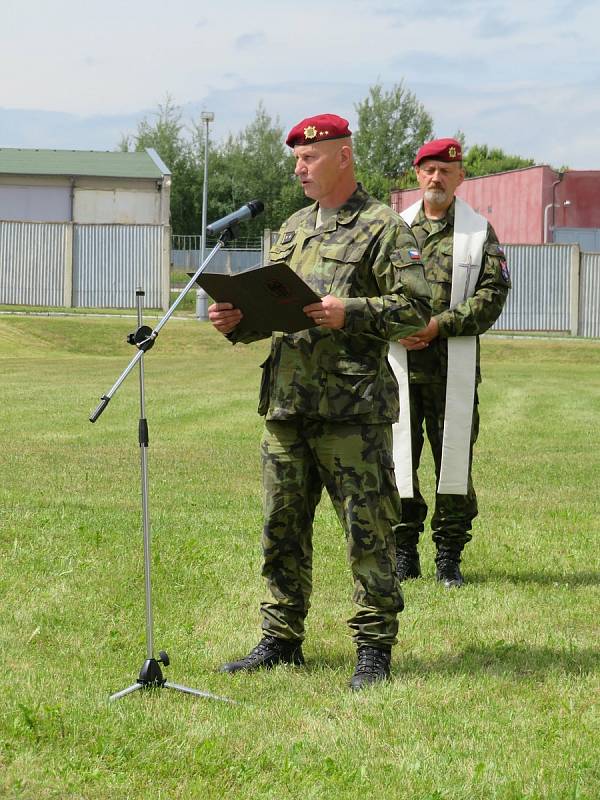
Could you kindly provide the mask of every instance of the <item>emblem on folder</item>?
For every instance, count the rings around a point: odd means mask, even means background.
[[[286,286],[281,282],[277,280],[271,280],[266,283],[266,286],[269,292],[274,295],[277,299],[281,300],[290,297],[290,292]]]

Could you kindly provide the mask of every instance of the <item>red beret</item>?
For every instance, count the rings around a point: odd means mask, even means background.
[[[462,146],[458,140],[451,138],[444,138],[431,141],[423,145],[418,151],[413,163],[415,166],[425,159],[434,159],[445,162],[462,161]]]
[[[289,133],[286,140],[286,144],[292,148],[297,145],[304,145],[313,144],[321,141],[348,137],[351,136],[348,120],[333,114],[321,114],[304,119],[292,128]]]

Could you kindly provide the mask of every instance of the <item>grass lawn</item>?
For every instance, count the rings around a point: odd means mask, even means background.
[[[423,579],[407,583],[391,683],[354,695],[346,689],[355,656],[345,623],[352,610],[343,536],[328,500],[324,498],[315,526],[314,598],[309,618],[305,670],[284,667],[251,676],[222,676],[218,665],[249,650],[259,639],[261,507],[258,447],[262,420],[255,414],[259,369],[268,344],[233,348],[205,323],[172,318],[145,359],[153,565],[155,649],[169,652],[168,680],[235,699],[236,706],[164,690],[135,693],[109,705],[108,696],[134,682],[146,654],[141,520],[137,371],[129,376],[94,426],[87,418],[136,352],[124,342],[136,320],[106,317],[0,316],[0,595],[1,609],[0,798],[207,800],[214,798],[463,800],[467,798],[597,800],[600,796],[600,693],[598,495],[600,436],[600,342],[483,338],[484,382],[480,388],[482,425],[474,472],[481,512],[464,560],[465,588],[448,592],[434,583],[433,548],[427,534],[422,544]],[[425,494],[432,497],[431,462],[422,471]]]

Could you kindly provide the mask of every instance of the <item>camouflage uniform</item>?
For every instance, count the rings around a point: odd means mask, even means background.
[[[273,333],[270,357],[264,362],[258,411],[266,417],[262,448],[265,523],[263,537],[264,567],[269,595],[261,607],[264,633],[281,639],[302,640],[312,585],[312,526],[315,509],[325,485],[345,531],[354,584],[353,598],[358,607],[349,622],[356,644],[389,648],[395,641],[398,611],[403,607],[401,589],[395,573],[393,524],[401,510],[393,473],[391,425],[399,416],[397,384],[386,358],[390,339],[397,339],[423,328],[430,316],[430,292],[410,228],[390,209],[373,199],[360,186],[338,212],[315,229],[318,203],[301,210],[285,222],[271,251],[270,260],[287,262],[321,296],[329,294],[345,299],[345,324],[341,331],[316,326],[294,334]],[[234,329],[229,339],[248,342],[262,337],[260,331],[238,335]]]
[[[448,347],[448,337],[478,335],[489,329],[500,315],[510,287],[510,280],[504,256],[493,228],[489,224],[483,250],[482,266],[473,296],[449,310],[452,281],[454,216],[454,201],[443,220],[428,220],[422,207],[412,224],[412,229],[420,247],[426,275],[432,290],[432,312],[439,325],[439,336],[432,340],[427,348],[408,352],[410,394],[414,497],[402,500],[401,522],[396,528],[397,545],[416,544],[427,514],[427,506],[420,492],[417,472],[424,442],[423,427],[424,422],[435,464],[436,480],[439,480],[444,422]],[[437,545],[459,553],[471,537],[472,521],[478,512],[476,495],[469,470],[467,495],[436,494],[434,513],[431,520],[432,537]],[[478,400],[476,391],[471,440],[471,458],[479,427]],[[477,338],[476,381],[480,383],[479,342]]]

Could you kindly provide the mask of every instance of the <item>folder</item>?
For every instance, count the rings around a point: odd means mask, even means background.
[[[237,328],[241,331],[258,331],[266,333],[277,331],[291,333],[313,327],[317,324],[301,310],[305,306],[322,300],[286,263],[279,262],[253,268],[234,274],[222,274],[202,272],[195,282],[204,289],[211,298],[218,302],[228,302],[242,311],[243,317]]]

